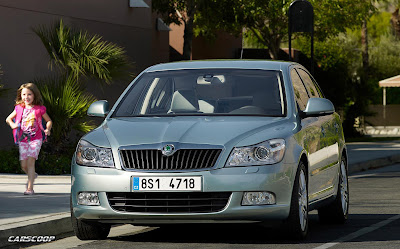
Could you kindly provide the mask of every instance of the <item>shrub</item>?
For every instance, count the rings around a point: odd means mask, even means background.
[[[71,161],[74,149],[75,148],[71,147],[65,153],[61,154],[52,154],[47,152],[43,150],[40,152],[39,157],[35,164],[36,168],[36,173],[44,175],[50,175],[71,174]],[[13,147],[12,149],[6,150],[0,150],[0,172],[3,173],[20,174],[24,174],[20,166],[18,147]]]

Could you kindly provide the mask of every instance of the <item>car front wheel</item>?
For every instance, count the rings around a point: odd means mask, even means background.
[[[304,163],[300,162],[296,175],[295,181],[292,194],[290,212],[289,217],[286,223],[287,228],[290,232],[293,239],[303,239],[307,236],[308,228],[308,199],[307,176]]]
[[[72,207],[72,201],[71,199],[70,206],[71,216],[71,220],[74,232],[77,238],[81,240],[102,240],[106,239],[110,231],[111,225],[98,223],[99,222],[90,222],[78,220],[74,215]]]

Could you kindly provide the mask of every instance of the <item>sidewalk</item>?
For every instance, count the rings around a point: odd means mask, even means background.
[[[24,196],[23,193],[26,188],[27,176],[15,174],[0,174],[0,248],[12,244],[7,241],[10,236],[37,235],[58,235],[72,231],[70,219],[69,206],[69,201],[71,181],[71,176],[45,176],[39,175],[35,182],[35,195],[29,196]],[[19,243],[13,243],[14,246]]]
[[[24,196],[25,186],[27,179],[26,175],[6,174],[0,174],[0,247],[4,247],[10,245],[8,241],[9,236],[38,235],[49,235],[58,236],[72,231],[69,209],[69,199],[71,176],[47,176],[39,175],[35,183],[35,195],[31,196]],[[349,174],[369,169],[391,165],[400,161],[400,142],[359,142],[347,144],[349,161]]]
[[[349,174],[370,169],[375,168],[387,166],[396,163],[400,162],[400,140],[395,142],[364,142],[348,143],[347,145],[349,165]]]

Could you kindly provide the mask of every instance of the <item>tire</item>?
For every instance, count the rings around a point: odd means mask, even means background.
[[[343,224],[348,220],[349,202],[349,189],[347,171],[347,164],[346,160],[344,156],[342,156],[340,166],[339,172],[338,189],[336,197],[334,201],[328,205],[318,209],[318,213],[319,219],[321,223],[339,224]]]
[[[96,222],[90,222],[78,220],[74,215],[72,208],[72,198],[70,201],[71,220],[74,232],[77,238],[81,240],[102,240],[106,239],[110,231],[111,225],[107,224],[103,224]]]
[[[309,219],[308,218],[308,184],[307,175],[304,163],[300,162],[296,175],[291,200],[290,211],[289,216],[286,222],[286,229],[289,230],[291,238],[297,240],[302,240],[307,236]]]

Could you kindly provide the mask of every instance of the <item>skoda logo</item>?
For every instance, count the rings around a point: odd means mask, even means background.
[[[176,150],[175,149],[174,145],[170,144],[165,145],[162,149],[162,154],[165,156],[170,156],[174,154]]]

